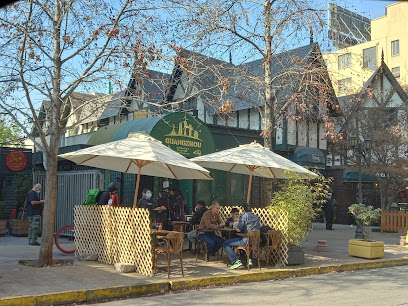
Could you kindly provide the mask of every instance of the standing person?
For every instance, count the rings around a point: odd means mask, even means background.
[[[190,225],[194,226],[195,225],[199,225],[201,221],[203,214],[208,211],[205,201],[201,200],[199,200],[195,209],[195,211],[192,217],[189,221]],[[197,230],[195,229],[191,231],[190,231],[187,236],[188,240],[193,244],[195,243],[195,239],[197,234]]]
[[[220,204],[216,202],[213,202],[209,210],[203,214],[199,227],[199,231],[201,232],[198,237],[199,240],[207,243],[207,251],[210,256],[214,256],[222,246],[224,242],[224,239],[216,235],[215,231],[225,226],[225,224],[221,219],[219,212],[220,208]]]
[[[184,208],[183,205],[185,205],[185,201],[183,196],[181,192],[179,190],[169,189],[169,218],[173,221],[181,221],[185,220],[185,216],[183,219]]]
[[[146,208],[149,210],[150,216],[150,224],[151,228],[153,228],[155,221],[155,217],[154,210],[152,209],[156,208],[156,201],[152,196],[152,192],[148,189],[144,189],[142,198],[137,202],[137,207],[140,208]]]
[[[106,191],[102,191],[98,197],[97,201],[98,203],[98,205],[108,205],[112,206],[115,199],[116,201],[116,205],[119,206],[119,205],[116,193],[117,193],[118,187],[119,189],[118,185],[113,182],[111,182],[108,186],[108,190]]]
[[[332,228],[334,216],[334,205],[331,192],[328,192],[326,196],[326,201],[323,206],[323,209],[325,213],[326,223],[326,230],[335,230]]]
[[[168,209],[169,205],[168,194],[167,192],[163,190],[164,191],[159,192],[157,200],[157,206],[158,210],[156,216],[156,222],[162,224],[162,228],[166,230],[169,229],[168,214]]]
[[[244,209],[245,213],[241,216],[238,224],[236,230],[244,234],[248,233],[248,231],[255,231],[260,230],[260,219],[258,215],[253,214],[250,204],[244,204]],[[229,239],[224,242],[224,248],[232,264],[230,267],[231,269],[235,269],[243,265],[242,263],[232,248],[234,246],[246,246],[246,237],[239,237],[237,238]],[[247,264],[252,266],[252,252],[250,255],[250,260]]]
[[[27,213],[29,222],[28,239],[28,244],[31,245],[37,246],[41,245],[37,242],[37,239],[41,230],[41,220],[42,208],[44,201],[40,199],[40,193],[42,189],[42,185],[37,183],[33,187],[27,194],[26,201]]]

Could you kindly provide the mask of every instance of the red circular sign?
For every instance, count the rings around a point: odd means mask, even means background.
[[[19,151],[13,151],[9,153],[6,158],[6,164],[9,169],[13,171],[19,171],[23,170],[26,166],[27,164],[27,160],[26,156],[23,152]]]

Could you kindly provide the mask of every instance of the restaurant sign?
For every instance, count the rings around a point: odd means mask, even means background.
[[[197,118],[187,113],[180,112],[178,113],[173,113],[165,116],[155,124],[150,134],[150,135],[159,140],[165,145],[177,152],[188,158],[204,155],[215,152],[215,143],[212,134],[206,124]]]
[[[6,157],[6,164],[9,169],[16,172],[19,171],[23,170],[26,167],[27,163],[27,158],[25,154],[23,152],[19,151],[11,151]]]

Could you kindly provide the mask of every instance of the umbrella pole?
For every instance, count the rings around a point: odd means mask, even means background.
[[[250,170],[250,174],[248,187],[247,198],[246,204],[247,202],[249,205],[250,201],[249,203],[250,200],[250,196],[252,183],[252,174],[254,169],[251,166]]]
[[[138,170],[136,186],[134,199],[133,208],[136,208],[137,198],[139,188],[140,180],[141,171],[141,167],[139,166]]]

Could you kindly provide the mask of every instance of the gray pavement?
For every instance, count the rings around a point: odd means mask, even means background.
[[[17,260],[28,259],[38,259],[39,247],[27,245],[27,237],[2,236],[0,240],[0,298],[11,296],[32,295],[73,290],[102,288],[125,285],[151,284],[168,281],[166,270],[159,270],[157,276],[149,277],[136,273],[130,273],[122,274],[114,270],[113,266],[97,262],[81,261],[76,260],[72,266],[60,266],[37,268],[19,265]],[[351,228],[347,225],[334,225],[335,230],[326,232],[324,223],[313,223],[314,231],[309,234],[303,244],[306,253],[304,265],[287,267],[285,269],[319,266],[331,264],[354,262],[364,262],[368,260],[347,256],[347,241],[354,238],[355,227]],[[186,252],[184,256],[185,278],[192,278],[225,275],[243,274],[247,272],[247,269],[230,271],[227,267],[227,256],[220,261],[211,261],[207,263],[200,258],[197,262],[192,254]],[[384,259],[394,259],[408,256],[408,246],[399,246],[399,238],[403,233],[378,233],[370,232],[370,239],[385,241],[385,254]],[[313,250],[318,240],[327,240],[331,252],[318,252]],[[54,259],[76,259],[73,255],[64,254],[54,247]],[[181,278],[178,262],[175,261],[170,280],[175,280]],[[253,267],[254,271],[259,269]],[[266,266],[262,271],[266,270]]]

